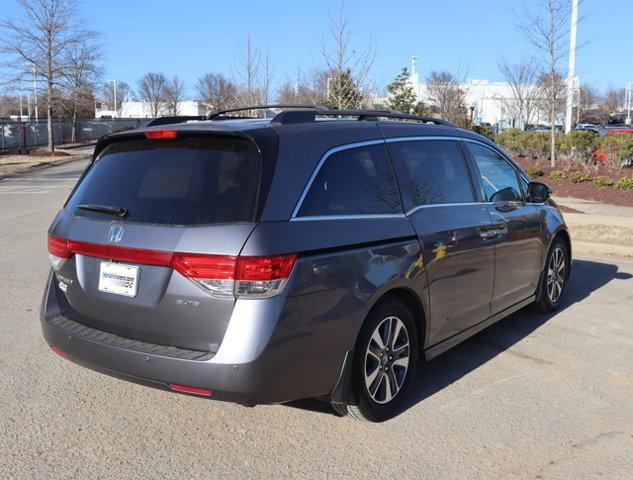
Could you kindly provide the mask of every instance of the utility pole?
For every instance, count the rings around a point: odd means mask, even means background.
[[[118,117],[117,108],[117,89],[116,80],[110,80],[108,81],[113,83],[114,103],[114,109],[113,107],[114,114],[114,118],[116,118]]]
[[[625,122],[627,125],[631,125],[632,121],[631,113],[633,100],[633,82],[628,82],[626,90],[625,103],[625,107],[627,112],[627,116]]]
[[[37,130],[38,115],[37,94],[37,81],[35,65],[33,67],[33,74],[34,94],[34,113],[36,125],[35,129],[36,128]]]
[[[571,24],[570,35],[569,58],[569,64],[567,82],[566,114],[565,119],[565,132],[568,133],[571,131],[572,123],[572,116],[574,92],[575,61],[576,53],[577,22],[578,20],[578,8],[579,0],[572,0],[572,7]]]

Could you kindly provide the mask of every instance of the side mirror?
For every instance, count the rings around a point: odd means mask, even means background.
[[[543,203],[551,196],[552,190],[549,186],[543,183],[539,182],[530,182],[528,186],[528,197],[530,202],[535,203]]]

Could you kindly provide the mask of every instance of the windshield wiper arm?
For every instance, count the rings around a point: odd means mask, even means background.
[[[129,215],[129,211],[127,209],[115,207],[104,205],[84,204],[80,204],[76,208],[92,211],[111,214],[116,215],[120,217],[126,217]]]

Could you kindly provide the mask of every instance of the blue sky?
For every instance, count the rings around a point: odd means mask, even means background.
[[[206,72],[234,73],[236,55],[247,31],[260,47],[269,46],[277,85],[286,79],[296,79],[297,71],[310,72],[322,63],[321,44],[326,32],[327,16],[338,8],[338,1],[241,0],[232,2],[209,0],[83,0],[82,12],[94,28],[103,32],[102,42],[106,56],[106,79],[114,78],[126,81],[135,89],[137,79],[147,71],[162,71],[168,75],[179,74],[190,87],[199,75]],[[422,77],[434,69],[454,69],[468,64],[471,78],[502,81],[497,65],[500,56],[517,59],[531,51],[518,34],[512,9],[520,6],[519,0],[368,1],[346,0],[345,7],[352,23],[354,39],[359,46],[365,45],[371,35],[378,51],[373,76],[375,85],[386,85],[415,54]],[[589,83],[603,90],[610,87],[622,87],[626,81],[633,81],[633,43],[632,39],[633,1],[606,2],[599,0],[583,0],[580,13],[584,18],[578,30],[579,43],[589,42],[577,54],[577,71],[583,83]],[[10,15],[16,8],[15,0],[0,0],[2,14]]]

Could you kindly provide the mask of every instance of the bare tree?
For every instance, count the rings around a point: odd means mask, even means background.
[[[198,79],[195,88],[198,99],[212,109],[219,110],[236,106],[238,89],[237,85],[233,82],[222,75],[222,74],[208,73]]]
[[[553,78],[548,72],[541,74],[538,80],[538,85],[539,95],[537,102],[541,110],[547,112],[548,122],[553,118],[556,119],[563,115],[565,109],[566,91],[566,84],[565,79],[561,73],[555,71]]]
[[[523,59],[517,63],[512,63],[502,58],[498,64],[499,69],[508,85],[509,84],[512,96],[508,98],[504,97],[498,99],[501,104],[509,111],[513,118],[518,119],[522,128],[531,123],[538,109],[537,101],[540,95],[540,91],[537,84],[538,82],[539,68],[537,64],[531,60]]]
[[[240,81],[240,87],[238,93],[238,97],[241,103],[245,105],[253,105],[263,103],[261,97],[261,93],[258,88],[260,81],[259,81],[261,57],[261,52],[254,43],[250,33],[246,35],[243,43],[240,47],[238,54],[236,67],[237,75]]]
[[[580,86],[578,94],[578,100],[576,110],[576,123],[593,122],[598,116],[596,110],[600,97],[600,96],[596,88],[591,85]]]
[[[101,65],[102,56],[97,45],[91,42],[79,45],[72,45],[64,55],[65,68],[61,80],[63,90],[62,97],[62,107],[67,113],[71,121],[71,142],[75,141],[77,119],[79,115],[85,115],[93,110],[95,94],[95,89],[103,73],[103,69]]]
[[[329,73],[328,103],[339,109],[359,107],[370,90],[370,73],[376,58],[376,52],[371,40],[365,50],[356,49],[352,45],[352,30],[350,21],[345,11],[343,0],[341,0],[338,11],[334,15],[330,15],[327,25],[328,31],[328,40],[322,42],[322,54],[325,65],[324,70]]]
[[[610,88],[606,93],[599,103],[599,111],[604,122],[607,122],[613,118],[618,112],[623,110],[625,95],[625,89],[618,89]]]
[[[163,109],[166,101],[167,79],[163,73],[149,72],[144,75],[138,82],[138,92],[141,100],[148,103],[150,108],[150,114],[153,118],[157,118]]]
[[[329,72],[325,71],[317,71],[309,77],[298,75],[296,81],[288,80],[282,84],[278,91],[276,99],[277,103],[282,104],[319,105],[325,105],[327,102],[327,90],[328,78],[331,78]]]
[[[52,121],[55,90],[59,85],[60,80],[65,71],[65,54],[74,46],[82,44],[89,36],[89,32],[83,27],[78,15],[76,0],[17,0],[21,8],[21,15],[15,19],[5,19],[0,22],[0,29],[5,32],[0,41],[0,52],[10,54],[11,60],[4,65],[12,79],[18,82],[23,82],[34,77],[43,81],[46,93],[46,106],[48,137],[48,150],[54,152],[53,126]]]
[[[102,86],[101,97],[102,102],[105,104],[106,108],[111,108],[118,112],[122,109],[122,105],[125,99],[131,97],[132,91],[128,84],[124,81],[119,80],[115,80],[115,82],[107,82]],[[115,93],[115,83],[116,85],[116,96]]]
[[[272,92],[271,91],[273,79],[274,74],[270,54],[270,48],[267,46],[262,56],[262,63],[260,84],[261,96],[262,103],[266,104],[270,104],[271,96]]]
[[[559,75],[561,61],[566,57],[567,37],[569,33],[571,8],[570,0],[540,0],[539,6],[535,8],[524,3],[520,13],[517,13],[518,25],[521,34],[535,49],[538,57],[542,62],[541,69],[543,78],[549,79],[550,85],[545,89],[548,95],[546,107],[550,126],[550,158],[551,166],[554,167],[556,162],[556,124],[560,92],[556,82]]]
[[[457,125],[464,127],[470,125],[470,120],[466,103],[466,96],[467,92],[464,82],[460,81],[459,77],[447,71],[432,71],[426,79],[427,99],[431,108],[435,114]]]
[[[185,98],[186,88],[184,82],[178,75],[174,75],[167,83],[165,90],[165,99],[168,115],[172,116],[176,116],[180,115],[180,105]]]

